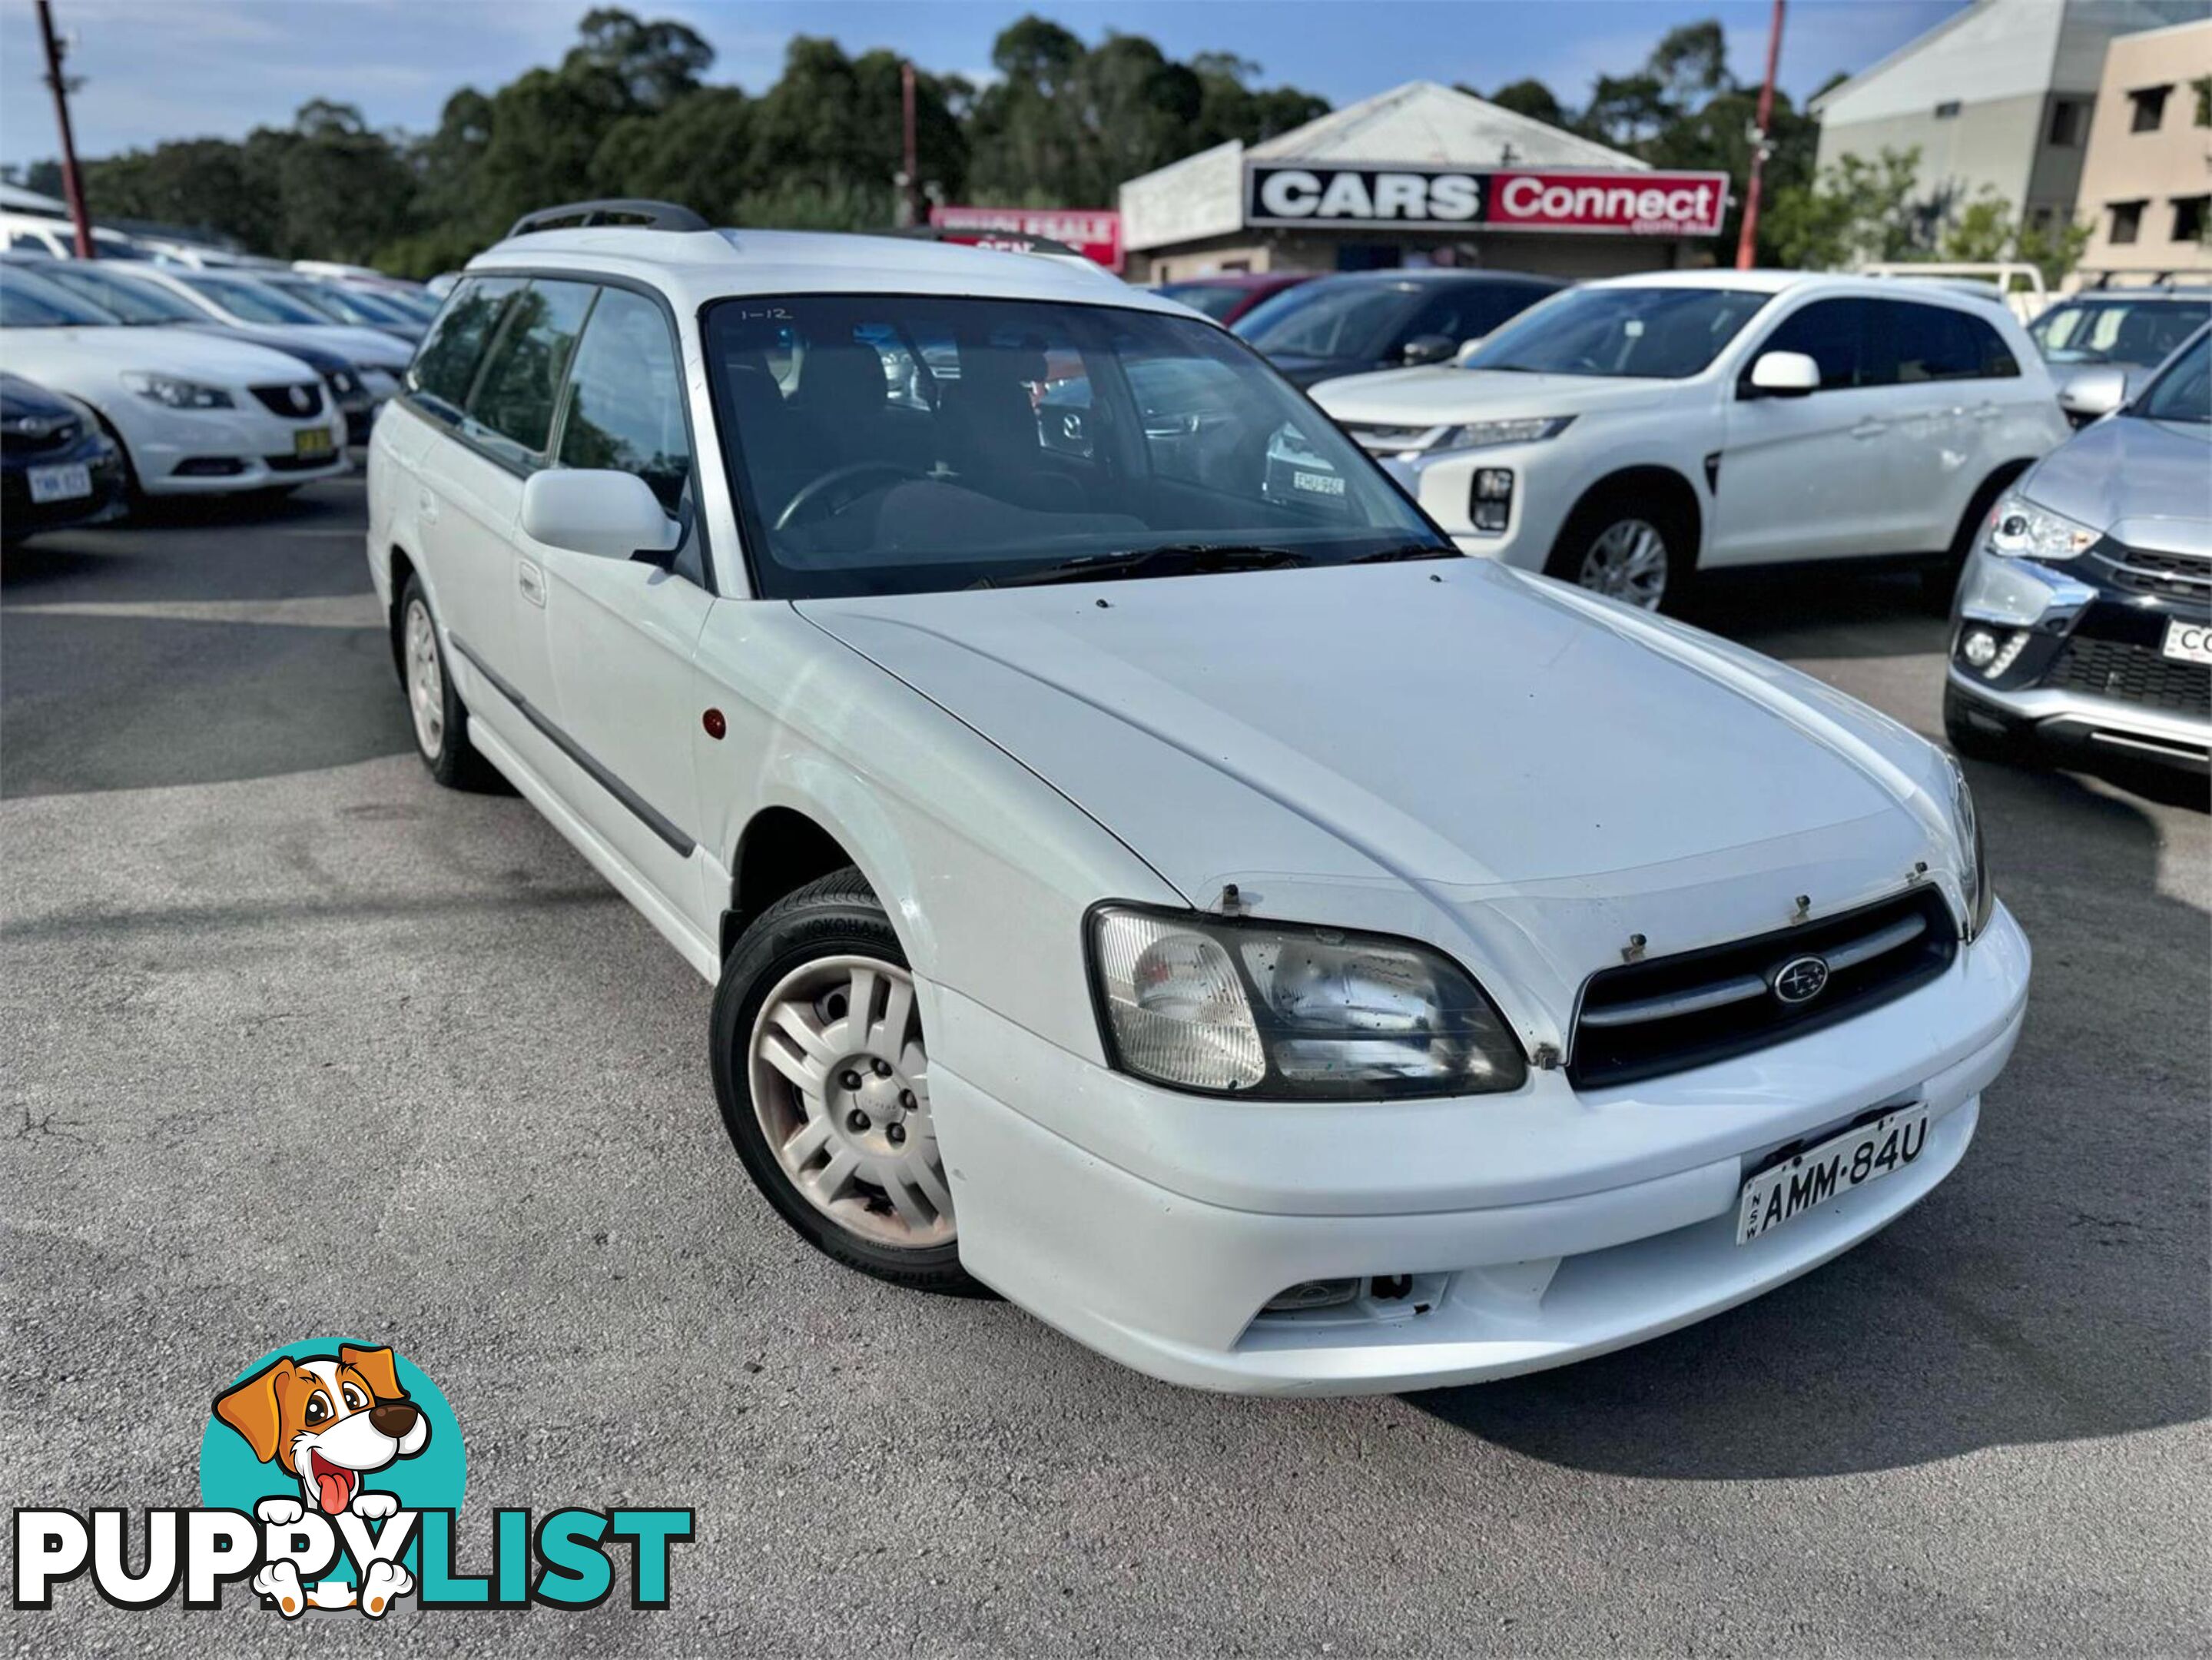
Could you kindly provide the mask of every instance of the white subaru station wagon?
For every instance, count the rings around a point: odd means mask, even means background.
[[[1816,681],[1633,608],[1462,554],[1372,461],[1243,344],[1176,304],[1060,261],[876,236],[715,230],[682,209],[627,203],[533,215],[457,283],[371,446],[369,556],[423,760],[439,782],[510,781],[712,982],[711,1077],[733,1146],[768,1202],[831,1258],[910,1287],[1001,1293],[1083,1342],[1161,1378],[1229,1390],[1322,1394],[1450,1385],[1558,1365],[1678,1328],[1800,1275],[1890,1223],[1958,1165],[2023,1019],[2030,950],[1990,886],[1969,791],[1945,753]]]

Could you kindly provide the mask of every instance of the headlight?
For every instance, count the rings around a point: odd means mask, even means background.
[[[2008,495],[1991,515],[1988,540],[1989,550],[2002,556],[2062,562],[2074,557],[2100,539],[2099,532],[2043,508],[2018,495]]]
[[[1433,451],[1458,450],[1547,440],[1565,430],[1576,417],[1567,416],[1553,417],[1521,417],[1468,423],[1445,429],[1429,447]]]
[[[121,377],[124,385],[139,396],[175,410],[206,410],[234,407],[233,398],[226,390],[165,374],[130,371]]]
[[[1492,1092],[1519,1088],[1528,1075],[1522,1050],[1493,1004],[1466,973],[1438,953],[1409,941],[1379,935],[1104,905],[1093,909],[1089,926],[1091,967],[1109,1058],[1123,1071],[1179,1089],[1279,1099],[1340,1099]]]
[[[1995,897],[1987,866],[1984,843],[1972,791],[1962,769],[1955,759],[1948,757],[1953,782],[1952,828],[1958,844],[1961,884],[1970,908],[1966,936],[1969,942],[1978,937],[1990,918]]]
[[[356,395],[362,389],[362,382],[357,375],[349,368],[331,371],[326,379],[333,394],[341,398]]]

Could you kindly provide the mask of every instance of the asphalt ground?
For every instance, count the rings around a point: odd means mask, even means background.
[[[725,1140],[707,1078],[708,988],[520,799],[439,791],[416,761],[362,561],[357,477],[266,508],[34,540],[0,565],[0,1493],[13,1505],[192,1505],[210,1395],[264,1351],[338,1331],[395,1344],[441,1383],[466,1432],[463,1566],[486,1561],[492,1507],[672,1503],[696,1508],[698,1539],[676,1551],[672,1608],[437,1615],[404,1602],[381,1628],[349,1614],[289,1629],[235,1589],[221,1614],[111,1608],[82,1580],[4,1625],[15,1651],[610,1653],[2202,1653],[2208,1648],[2208,1098],[2212,1098],[2211,854],[2202,784],[1974,767],[1996,879],[2039,952],[2032,1016],[1963,1168],[1913,1213],[1842,1260],[1741,1310],[1632,1351],[1523,1381],[1402,1398],[1276,1403],[1182,1392],[1094,1357],[1007,1304],[906,1295],[838,1268],[803,1246],[755,1195]],[[1736,584],[1710,599],[1705,620],[1935,733],[1943,627],[1899,580],[1827,574]]]

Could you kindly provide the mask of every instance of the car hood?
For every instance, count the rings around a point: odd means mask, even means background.
[[[2208,473],[2212,473],[2212,428],[2193,423],[2160,422],[2119,414],[2093,423],[2044,459],[2021,483],[2019,491],[2037,503],[2134,547],[2212,556],[2212,490],[2207,490]]]
[[[1602,409],[1638,407],[1661,400],[1682,383],[1631,378],[1514,373],[1439,366],[1360,374],[1332,380],[1313,389],[1313,397],[1333,417],[1340,420],[1424,427],[1447,422],[1577,414]]]
[[[1642,933],[1655,955],[1783,927],[1804,895],[1814,916],[1863,903],[1927,875],[1956,881],[1944,762],[1931,745],[1829,689],[1747,651],[1484,561],[1465,560],[799,603],[802,614],[1006,750],[1124,842],[1194,906],[1212,906],[1228,882],[1255,914],[1386,931],[1437,943],[1486,976],[1532,1042],[1561,1041],[1578,983]]]
[[[195,326],[100,326],[10,330],[4,334],[9,364],[39,380],[72,388],[87,373],[104,377],[134,370],[202,379],[223,386],[301,382],[315,377],[299,360],[277,350],[200,331]]]

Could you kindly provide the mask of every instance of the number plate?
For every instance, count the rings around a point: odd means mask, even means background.
[[[1922,1104],[1902,1107],[1803,1151],[1749,1177],[1741,1189],[1736,1241],[1741,1245],[1760,1237],[1846,1192],[1905,1168],[1922,1154],[1928,1136],[1927,1110]]]
[[[297,430],[295,435],[295,454],[301,457],[324,457],[333,453],[333,442],[328,429],[319,427]]]
[[[28,484],[31,500],[36,505],[85,497],[93,492],[88,466],[84,464],[67,464],[28,469]]]
[[[2175,619],[2168,622],[2162,644],[2162,654],[2168,659],[2197,664],[2212,665],[2212,624]]]

